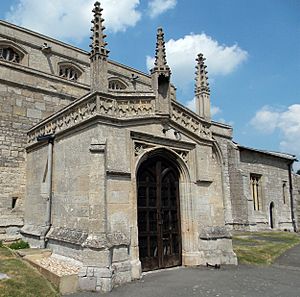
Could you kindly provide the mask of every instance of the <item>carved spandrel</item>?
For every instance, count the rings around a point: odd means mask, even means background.
[[[188,160],[188,156],[189,152],[188,151],[180,150],[175,150],[175,151],[181,158],[186,164]]]
[[[134,149],[135,157],[139,156],[143,153],[148,149],[155,147],[148,144],[140,142],[135,142],[134,145]]]

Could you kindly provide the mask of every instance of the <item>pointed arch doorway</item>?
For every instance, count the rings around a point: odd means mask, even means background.
[[[164,268],[181,265],[181,241],[180,218],[179,195],[179,172],[177,167],[167,158],[161,155],[158,155],[147,158],[140,166],[137,173],[137,195],[138,223],[139,256],[142,266],[142,270],[146,271]]]

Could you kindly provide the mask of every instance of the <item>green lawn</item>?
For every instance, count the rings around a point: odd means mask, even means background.
[[[269,264],[273,263],[275,259],[279,256],[285,251],[295,245],[300,243],[300,237],[298,234],[290,232],[249,232],[239,233],[241,232],[233,234],[233,246],[234,250],[237,255],[239,264]]]
[[[49,282],[34,269],[32,268],[26,263],[12,254],[7,248],[0,247],[0,272],[8,275],[11,279],[4,279],[0,280],[0,297],[55,297],[59,296],[59,295]]]

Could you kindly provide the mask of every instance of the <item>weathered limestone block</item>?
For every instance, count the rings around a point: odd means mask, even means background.
[[[93,266],[85,266],[80,269],[80,270],[78,274],[79,278],[79,286],[81,290],[88,291],[101,291],[102,293],[109,292],[112,290],[113,284],[112,282],[114,274],[113,270],[109,268],[100,268]]]
[[[202,265],[207,263],[212,264],[232,264],[237,265],[237,258],[232,248],[232,236],[225,227],[219,226],[215,227],[207,227],[202,229],[199,235],[199,248],[201,252],[202,256]]]
[[[84,291],[96,291],[97,278],[93,276],[92,277],[88,276],[84,276],[86,277],[80,277],[79,280],[79,288]]]
[[[119,285],[124,283],[129,282],[132,280],[131,275],[131,265],[129,261],[124,261],[126,262],[114,263],[112,266],[114,273],[113,284],[115,285]]]
[[[232,237],[232,236],[225,226],[217,226],[215,227],[205,227],[200,230],[199,238],[205,240],[221,239],[224,238],[231,239]]]
[[[210,182],[213,180],[212,175],[211,169],[212,161],[212,148],[209,146],[201,146],[201,148],[198,144],[196,147],[196,180],[199,182],[203,181]]]
[[[129,255],[128,254],[128,248],[126,247],[116,247],[114,248],[113,249],[113,255],[112,260],[113,264],[115,262],[119,262],[123,261],[128,260]]]
[[[83,261],[84,265],[89,266],[101,268],[110,267],[112,260],[111,262],[112,257],[111,255],[111,251],[107,249],[101,250],[96,250],[88,248],[85,248],[82,253],[83,253]]]

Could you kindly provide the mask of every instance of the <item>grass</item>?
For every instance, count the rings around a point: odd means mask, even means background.
[[[19,240],[19,241],[12,243],[8,246],[10,247],[8,248],[16,250],[21,249],[25,249],[30,247],[28,242],[22,241],[24,240]]]
[[[52,286],[49,282],[34,269],[26,263],[12,254],[10,250],[4,247],[0,247],[0,272],[6,274],[11,278],[0,280],[0,297],[18,297],[22,296],[27,297],[56,297],[60,296],[56,290]]]
[[[295,233],[285,232],[246,232],[242,233],[237,233],[233,235],[233,246],[234,250],[237,255],[239,264],[272,264],[276,258],[280,256],[284,252],[295,245],[300,243],[300,236]]]

